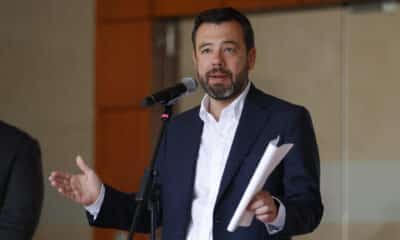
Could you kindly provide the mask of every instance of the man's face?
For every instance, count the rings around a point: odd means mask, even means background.
[[[233,21],[229,21],[218,24],[210,23],[204,23],[199,27],[195,37],[195,41],[196,45],[193,54],[193,59],[195,64],[198,80],[205,91],[209,96],[217,100],[228,100],[233,99],[241,93],[248,83],[248,71],[254,67],[255,59],[255,49],[246,50],[243,32],[239,23]]]

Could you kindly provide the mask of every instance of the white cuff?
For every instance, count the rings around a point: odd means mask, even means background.
[[[266,227],[269,234],[275,234],[282,230],[284,227],[286,215],[286,209],[282,202],[277,198],[275,197],[272,198],[277,201],[279,203],[279,207],[277,217],[272,222],[265,224]]]
[[[94,221],[95,220],[96,220],[98,213],[99,213],[104,200],[105,192],[105,188],[103,184],[101,186],[100,193],[98,197],[95,202],[90,205],[86,206],[84,206],[85,210],[89,212],[92,216]]]

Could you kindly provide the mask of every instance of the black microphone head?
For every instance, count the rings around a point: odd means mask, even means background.
[[[147,107],[151,106],[156,103],[154,99],[155,98],[150,97],[152,96],[148,96],[146,97],[142,100],[142,101],[140,105],[142,106],[140,107]]]
[[[189,94],[197,89],[198,84],[197,83],[193,78],[189,77],[186,77],[182,79],[181,83],[178,84],[172,87],[165,89],[144,98],[140,105],[143,107],[147,107],[152,105],[156,103],[160,103],[164,105],[171,105],[173,104],[182,96]]]

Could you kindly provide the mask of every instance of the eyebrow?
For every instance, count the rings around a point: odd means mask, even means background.
[[[223,41],[223,44],[232,44],[236,46],[237,47],[239,47],[239,43],[237,41],[231,40],[230,40]],[[201,43],[198,47],[198,49],[200,49],[204,47],[214,45],[211,43],[205,42],[207,43]]]
[[[231,44],[232,44],[238,47],[239,47],[239,43],[233,40],[226,40],[228,41],[224,41],[223,44],[228,44],[226,43]]]
[[[198,48],[199,49],[203,48],[204,47],[212,45],[211,43],[203,43],[199,45]]]

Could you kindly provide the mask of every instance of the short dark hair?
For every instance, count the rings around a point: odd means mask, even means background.
[[[192,39],[193,49],[196,50],[196,44],[195,39],[197,31],[201,24],[206,23],[213,23],[218,24],[229,21],[234,21],[238,22],[241,26],[244,36],[245,43],[247,51],[255,47],[254,36],[254,32],[250,23],[247,17],[235,9],[229,7],[227,8],[218,8],[206,10],[197,15],[194,21],[194,24],[192,32]]]

